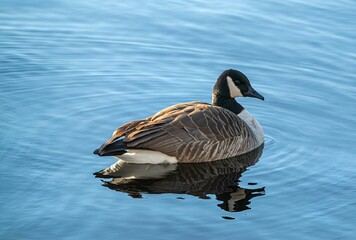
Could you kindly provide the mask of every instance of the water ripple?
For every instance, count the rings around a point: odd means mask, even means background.
[[[354,144],[356,86],[353,81],[356,76],[354,42],[355,2],[350,0],[334,1],[269,1],[254,3],[247,1],[231,2],[203,1],[183,2],[174,0],[161,3],[138,1],[128,3],[109,0],[104,3],[96,1],[13,1],[1,1],[0,28],[0,137],[2,163],[0,237],[6,239],[21,238],[25,234],[28,239],[51,238],[66,238],[70,232],[72,238],[85,239],[121,237],[132,238],[173,238],[179,232],[180,238],[215,239],[236,234],[236,227],[244,230],[239,232],[239,238],[303,239],[307,236],[311,239],[333,238],[353,239],[354,235],[355,177]],[[172,104],[190,101],[211,101],[211,89],[218,74],[229,67],[239,69],[249,77],[254,87],[267,99],[263,102],[252,99],[238,99],[258,119],[265,131],[265,149],[260,161],[243,174],[238,184],[258,183],[258,187],[266,187],[265,197],[241,204],[253,208],[241,214],[222,215],[214,206],[223,203],[218,199],[202,200],[187,196],[157,195],[144,195],[143,200],[132,199],[101,187],[91,173],[110,164],[108,159],[99,159],[91,155],[93,149],[110,135],[115,128],[126,122],[144,118]],[[236,219],[222,224],[221,217]],[[116,221],[112,221],[113,212],[118,212]]]

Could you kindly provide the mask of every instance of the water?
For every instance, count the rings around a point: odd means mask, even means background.
[[[255,3],[248,1],[202,1],[149,3],[145,1],[122,3],[115,1],[4,1],[0,2],[0,133],[1,153],[0,239],[166,239],[170,238],[191,239],[306,239],[352,239],[355,235],[356,212],[355,113],[356,87],[355,83],[356,69],[355,39],[356,3],[350,0],[330,2],[316,0],[304,1],[266,1]],[[217,76],[227,68],[237,68],[249,77],[254,87],[267,99],[263,102],[252,98],[239,100],[260,122],[266,132],[266,140],[262,156],[254,166],[230,172],[226,176],[233,176],[231,191],[255,190],[258,196],[242,199],[239,211],[227,211],[223,193],[214,194],[220,185],[202,195],[179,192],[166,186],[165,193],[156,194],[143,184],[134,186],[132,191],[107,187],[111,179],[96,178],[91,174],[116,163],[113,157],[102,158],[92,155],[92,151],[108,138],[116,127],[131,120],[144,118],[169,105],[194,100],[210,102],[212,87]],[[189,183],[184,185],[188,189],[192,187]]]

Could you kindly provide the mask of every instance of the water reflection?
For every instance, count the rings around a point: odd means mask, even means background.
[[[237,212],[249,209],[250,200],[257,196],[261,196],[265,194],[264,187],[260,188],[242,188],[238,186],[239,179],[248,166],[254,165],[259,159],[263,150],[263,145],[258,148],[246,154],[218,161],[206,163],[158,165],[144,164],[130,164],[120,160],[110,167],[93,174],[97,177],[113,179],[104,182],[103,186],[107,187],[113,190],[128,193],[128,195],[134,198],[142,198],[143,193],[157,194],[166,193],[186,194],[198,197],[204,199],[209,199],[210,194],[216,195],[216,199],[223,202],[217,206],[229,212]],[[248,185],[255,185],[253,182]],[[177,199],[184,199],[182,196]]]

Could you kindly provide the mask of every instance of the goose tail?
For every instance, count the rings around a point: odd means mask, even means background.
[[[94,151],[93,153],[100,156],[112,156],[121,155],[127,152],[127,150],[126,152],[127,147],[123,140],[124,139],[118,139],[111,142],[109,142],[109,141],[103,144],[102,145],[101,147],[95,150]]]

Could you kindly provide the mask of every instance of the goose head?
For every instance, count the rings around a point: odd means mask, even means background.
[[[264,97],[255,90],[253,88],[250,83],[249,79],[241,72],[233,69],[230,69],[225,71],[221,74],[217,80],[213,90],[213,96],[225,99],[232,99],[238,97],[250,97],[259,99],[264,100]]]

